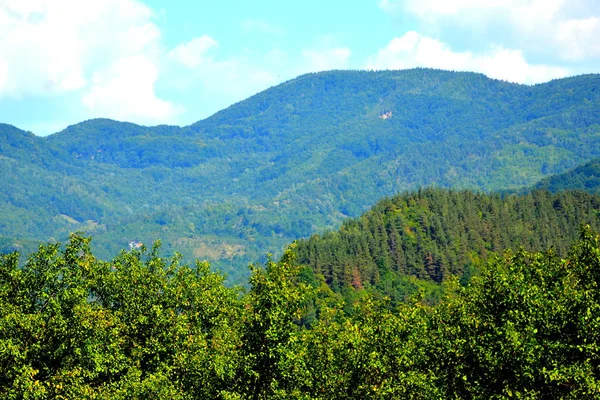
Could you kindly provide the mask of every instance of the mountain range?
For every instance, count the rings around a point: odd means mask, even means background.
[[[518,190],[523,187],[561,188],[561,174],[573,169],[584,188],[598,187],[598,161],[589,162],[600,156],[600,75],[585,75],[529,86],[489,79],[481,74],[421,69],[398,71],[332,71],[305,75],[269,89],[191,125],[147,127],[104,119],[86,121],[44,138],[8,125],[0,125],[0,249],[30,251],[40,242],[65,239],[69,232],[81,231],[94,236],[95,253],[106,257],[118,250],[162,240],[164,252],[180,251],[186,260],[206,258],[236,281],[246,276],[245,264],[262,258],[266,250],[278,254],[287,242],[339,226],[345,218],[358,216],[383,197],[425,186],[432,186],[483,191]]]

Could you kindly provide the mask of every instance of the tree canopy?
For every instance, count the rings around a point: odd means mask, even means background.
[[[4,255],[0,260],[0,395],[4,398],[198,398],[251,399],[284,398],[312,399],[475,398],[596,398],[600,392],[600,293],[600,237],[586,226],[563,259],[553,249],[544,252],[508,251],[491,259],[466,287],[455,278],[447,279],[444,300],[431,307],[417,297],[391,308],[388,299],[364,296],[346,308],[342,299],[318,279],[309,279],[290,247],[280,262],[268,261],[265,266],[254,266],[247,293],[223,286],[223,276],[210,272],[206,264],[181,265],[177,258],[166,260],[157,255],[157,248],[123,253],[108,262],[97,259],[90,251],[88,238],[73,236],[64,248],[56,244],[44,245],[20,267],[17,254]]]

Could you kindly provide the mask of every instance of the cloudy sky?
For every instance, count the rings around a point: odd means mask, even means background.
[[[166,124],[188,125],[259,91],[304,73],[332,69],[403,69],[417,66],[481,72],[491,77],[518,83],[533,84],[571,75],[600,72],[600,1],[596,0],[255,0],[143,0],[0,0],[0,120],[43,136],[59,131],[71,124],[95,117],[104,117],[147,125]]]

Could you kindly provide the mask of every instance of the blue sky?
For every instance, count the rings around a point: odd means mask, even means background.
[[[70,125],[90,118],[105,117],[147,125],[164,124],[187,125],[260,91],[304,73],[332,69],[402,69],[416,66],[481,72],[491,77],[519,83],[533,84],[571,75],[600,72],[600,2],[596,0],[323,0],[284,1],[262,0],[176,1],[146,0],[0,0],[0,120],[43,136],[59,131]]]

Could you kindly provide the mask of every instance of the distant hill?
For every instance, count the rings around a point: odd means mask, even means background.
[[[580,228],[586,223],[596,229],[600,228],[600,196],[580,191],[564,191],[553,194],[546,191],[534,191],[528,194],[503,196],[499,195],[438,189],[424,189],[416,192],[406,193],[382,200],[359,218],[345,221],[338,231],[313,236],[297,243],[298,262],[323,275],[330,286],[337,290],[350,286],[359,287],[368,286],[375,287],[393,297],[397,297],[399,289],[404,294],[405,276],[441,282],[452,274],[460,276],[471,273],[489,259],[492,254],[499,254],[506,249],[516,250],[521,247],[527,250],[553,248],[557,254],[564,257],[572,241],[578,238]]]
[[[187,127],[167,126],[148,127],[103,119],[85,121],[43,139],[8,125],[0,125],[0,161],[1,173],[0,237],[12,246],[29,240],[63,240],[69,231],[80,230],[94,235],[95,252],[104,258],[133,241],[149,244],[160,238],[167,253],[178,249],[187,258],[209,259],[235,277],[246,273],[245,265],[267,251],[278,253],[289,241],[336,227],[347,217],[356,217],[385,196],[424,186],[493,190],[529,186],[550,175],[564,172],[600,156],[600,75],[584,75],[533,86],[525,86],[489,79],[480,74],[419,69],[400,71],[333,71],[304,75],[260,93]]]
[[[584,190],[590,193],[600,194],[600,159],[595,159],[587,163],[564,173],[551,176],[542,180],[534,186],[534,189],[543,190],[548,190],[552,192],[556,192],[568,189],[577,189]]]

